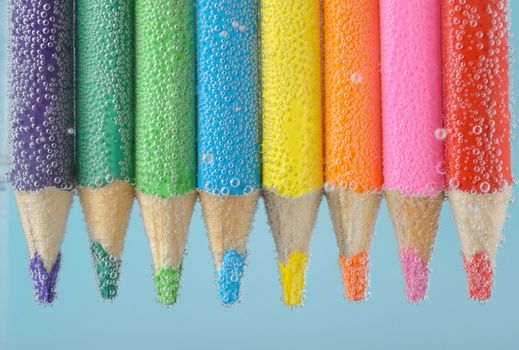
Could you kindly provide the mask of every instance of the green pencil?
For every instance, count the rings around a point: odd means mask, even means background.
[[[77,117],[77,179],[80,197],[91,240],[91,248],[101,294],[104,299],[112,299],[116,297],[121,263],[121,256],[134,196],[133,182],[134,172],[133,69],[133,44],[132,26],[133,0],[76,0],[76,33],[77,47],[76,51]]]
[[[145,226],[154,261],[154,273],[159,304],[170,305],[176,302],[180,279],[184,251],[196,196],[196,110],[195,9],[193,0],[178,0],[173,3],[169,0],[136,0],[135,16],[136,20],[136,179],[137,195],[141,208]]]

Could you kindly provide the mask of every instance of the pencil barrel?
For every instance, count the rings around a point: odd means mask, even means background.
[[[195,0],[182,0],[173,2],[166,0],[137,0],[135,4],[136,80],[135,86],[136,94],[136,132],[135,136],[136,170],[136,186],[138,190],[149,195],[159,196],[165,199],[188,194],[196,188],[196,93],[195,20]]]
[[[77,0],[76,5],[76,82],[77,142],[77,185],[100,189],[116,180],[127,181],[134,181],[134,145],[133,38],[133,1],[129,0]]]
[[[470,1],[464,4],[447,1],[443,2],[443,32],[445,113],[447,157],[447,189],[482,194],[487,194],[504,190],[512,184],[510,131],[511,125],[510,96],[510,62],[508,36],[508,1],[498,0]]]
[[[322,189],[323,183],[322,166],[323,162],[322,139],[320,17],[320,2],[316,0],[300,0],[290,1],[266,0],[261,2],[262,70],[263,158],[263,187],[284,197],[295,198]]]
[[[384,187],[388,190],[397,190],[409,196],[435,196],[444,189],[444,144],[442,111],[441,1],[399,0],[380,0],[381,40],[381,58],[383,128],[384,150]]]
[[[200,190],[219,196],[223,195],[240,196],[248,194],[261,188],[260,139],[260,108],[259,67],[258,0],[241,0],[237,1],[223,0],[198,0],[198,25],[198,186]]]
[[[9,110],[11,126],[10,138],[11,150],[11,178],[14,189],[18,191],[38,191],[48,187],[53,187],[70,192],[74,187],[74,100],[73,68],[74,64],[73,51],[73,21],[72,0],[51,0],[33,1],[11,0],[10,5],[10,86],[9,90],[10,100]]]
[[[379,2],[370,0],[352,1],[326,0],[324,4],[324,47],[325,145],[325,175],[326,187],[332,189],[337,187],[346,188],[359,193],[382,191],[382,149],[380,59]]]

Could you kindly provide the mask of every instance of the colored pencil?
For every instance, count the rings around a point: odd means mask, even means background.
[[[420,302],[426,298],[430,271],[429,266],[436,236],[440,211],[443,199],[444,177],[444,155],[442,109],[441,53],[441,1],[401,0],[382,0],[380,4],[381,28],[381,55],[384,157],[384,184],[388,207],[392,219],[398,242],[400,259],[405,280],[407,298],[411,302]]]
[[[72,200],[74,183],[73,176],[74,131],[73,106],[73,53],[72,36],[73,30],[72,5],[66,1],[43,1],[39,2],[11,1],[11,8],[11,99],[11,126],[12,164],[11,177],[25,233],[27,238],[31,260],[30,269],[34,283],[36,300],[42,303],[52,303],[55,297],[55,290],[61,258],[60,249]]]
[[[9,3],[10,17],[10,125],[11,163],[12,167],[10,175],[29,249],[31,274],[34,282],[36,300],[41,303],[52,303],[55,299],[57,279],[61,261],[61,246],[73,197],[74,179],[73,47],[73,11],[71,2],[50,0],[32,1],[13,0]]]
[[[487,301],[492,294],[496,257],[502,238],[502,232],[511,195],[512,178],[510,133],[511,125],[510,96],[510,81],[508,1],[500,0],[443,2],[443,30],[445,117],[447,132],[447,155],[446,160],[448,196],[455,218],[461,242],[462,253],[470,291],[470,298],[480,301]]]
[[[240,298],[241,281],[246,263],[246,249],[261,187],[260,168],[260,115],[258,51],[258,2],[254,0],[227,1],[223,0],[197,0],[198,44],[198,184],[204,218],[215,263],[220,300],[225,305],[235,304]]]
[[[379,6],[377,2],[365,0],[347,2],[336,0],[324,0],[324,27],[325,133],[325,190],[339,248],[339,264],[342,269],[346,298],[352,301],[363,301],[366,297],[368,284],[369,262],[369,253],[381,199],[383,182],[382,169],[382,142],[380,74]]]
[[[79,193],[91,240],[91,249],[101,295],[105,299],[112,299],[116,297],[121,264],[121,256],[134,196],[133,181],[134,177],[133,62],[133,2],[129,0],[77,0],[76,5],[76,73],[77,149],[76,156]]]
[[[173,5],[169,0],[137,0],[135,4],[136,54],[136,181],[137,194],[148,238],[152,252],[154,265],[154,277],[157,290],[158,302],[164,305],[176,304],[181,278],[183,257],[193,210],[196,200],[196,151],[195,26],[195,3],[191,0],[176,1]]]
[[[276,245],[285,303],[289,306],[296,306],[302,304],[309,246],[315,224],[323,187],[323,167],[321,97],[320,5],[319,0],[296,0],[292,1],[264,0],[261,4],[262,71],[263,152],[263,179],[264,197],[269,221]]]

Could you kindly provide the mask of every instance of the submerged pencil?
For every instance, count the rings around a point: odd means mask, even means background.
[[[263,159],[263,191],[269,223],[274,237],[277,250],[285,303],[289,306],[296,306],[302,304],[309,246],[314,227],[322,193],[323,181],[322,121],[321,110],[321,62],[320,39],[320,0],[296,0],[292,1],[272,0],[264,0],[261,5],[262,67]]]
[[[461,242],[462,253],[469,284],[470,299],[485,301],[491,297],[497,252],[501,242],[508,204],[510,200],[512,183],[510,131],[511,125],[510,96],[510,69],[508,35],[508,1],[500,0],[443,1],[443,30],[445,117],[447,132],[447,182],[448,196],[455,218]]]
[[[381,0],[381,55],[384,156],[384,184],[388,207],[392,219],[398,242],[400,259],[405,280],[407,298],[411,302],[420,302],[426,298],[429,276],[429,264],[433,250],[443,196],[444,178],[444,135],[442,116],[441,43],[441,0],[426,1],[416,0]]]
[[[216,268],[220,300],[227,306],[239,301],[241,280],[246,262],[246,248],[261,188],[260,167],[260,138],[258,44],[257,0],[198,0],[198,184],[203,212]]]
[[[368,283],[369,261],[369,253],[382,193],[382,138],[380,88],[380,73],[379,6],[376,1],[368,0],[350,1],[324,0],[324,11],[325,149],[325,189],[340,254],[339,260],[344,282],[346,298],[352,301],[362,301],[366,298]]]
[[[134,196],[133,180],[134,174],[133,65],[133,2],[129,0],[77,0],[76,5],[76,72],[77,150],[76,154],[77,172],[77,180],[81,204],[84,212],[91,240],[91,249],[101,294],[104,299],[114,299],[116,296],[121,263],[121,256]]]
[[[73,195],[74,177],[73,47],[73,21],[72,0],[49,0],[35,1],[11,0],[10,5],[10,98],[10,142],[12,146],[11,163],[11,178],[30,254],[30,269],[34,284],[36,301],[49,304],[54,301],[56,284],[61,261],[61,248]]]
[[[195,4],[193,0],[180,0],[173,3],[168,0],[137,0],[135,4],[136,34],[136,188],[144,222],[153,257],[154,267],[154,276],[159,304],[171,305],[176,303],[180,284],[184,252],[196,197],[196,82],[195,43]]]

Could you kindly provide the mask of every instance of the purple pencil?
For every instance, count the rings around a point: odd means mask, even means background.
[[[60,249],[73,196],[74,144],[73,36],[73,19],[72,0],[10,0],[10,7],[10,118],[11,124],[10,141],[12,149],[11,160],[11,178],[27,241],[31,260],[30,269],[34,283],[36,300],[42,303],[52,303],[55,296],[55,287],[61,259]]]

